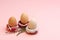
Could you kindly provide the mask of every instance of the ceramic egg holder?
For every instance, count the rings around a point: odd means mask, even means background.
[[[26,33],[31,34],[32,34],[32,35],[37,33],[37,27],[35,26],[37,26],[35,22],[33,21],[29,21],[29,22],[26,28]]]
[[[9,32],[17,32],[17,27],[11,27],[8,23],[7,26],[6,30]]]
[[[20,20],[18,23],[19,28],[26,28],[28,22],[25,24],[23,24]]]
[[[17,30],[17,22],[15,18],[16,17],[10,17],[7,25],[6,30],[9,32],[16,32]]]
[[[26,27],[29,20],[28,16],[26,15],[28,14],[22,13],[20,19],[18,23],[18,26],[21,28],[25,28]]]

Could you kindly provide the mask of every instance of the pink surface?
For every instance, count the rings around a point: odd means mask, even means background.
[[[60,40],[60,0],[0,0],[0,40]],[[34,35],[28,35],[25,33],[23,33],[18,36],[15,35],[17,34],[6,34],[5,32],[5,28],[8,21],[9,17],[14,16],[16,17],[17,21],[19,20],[20,16],[20,14],[23,12],[27,13],[30,17],[32,20],[34,18],[36,21],[38,25],[39,30],[38,28],[38,34]]]

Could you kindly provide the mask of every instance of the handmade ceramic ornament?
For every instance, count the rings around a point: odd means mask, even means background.
[[[29,21],[28,15],[24,13],[22,13],[20,19],[19,23],[18,21],[18,25],[20,28],[24,28],[28,25],[27,24]]]
[[[26,32],[29,34],[36,34],[37,32],[37,24],[33,21],[32,20],[30,21],[29,22],[26,28]]]
[[[16,32],[17,28],[17,22],[15,17],[10,17],[8,21],[7,27],[7,31],[10,32]]]

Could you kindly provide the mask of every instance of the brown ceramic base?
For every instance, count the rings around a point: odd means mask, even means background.
[[[27,25],[26,25],[28,22],[25,24],[21,23],[21,21],[19,21],[18,24],[19,27],[20,28],[26,28]],[[23,24],[21,25],[19,25],[19,24]],[[24,25],[26,26],[23,26]]]
[[[23,26],[18,24],[19,28],[26,28],[26,26]]]
[[[34,32],[36,33],[31,33],[25,32],[30,35],[34,35],[38,33],[38,31]]]
[[[8,25],[7,23],[7,25],[6,30],[9,32],[16,32],[17,27],[16,29],[15,27],[13,28]],[[10,27],[12,29],[9,29],[9,27]]]

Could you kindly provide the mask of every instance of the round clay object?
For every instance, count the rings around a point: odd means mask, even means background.
[[[37,25],[34,21],[31,21],[33,20],[29,21],[28,26],[29,27],[27,28],[34,29],[38,26]]]
[[[24,24],[26,24],[27,23],[29,19],[27,14],[23,13],[21,15],[20,21]]]
[[[11,27],[13,27],[17,25],[17,22],[15,17],[10,17],[8,23]]]

